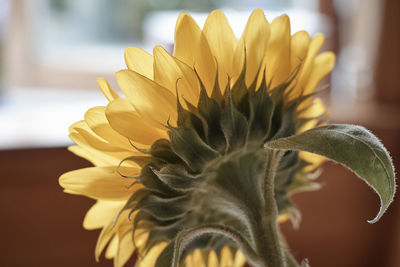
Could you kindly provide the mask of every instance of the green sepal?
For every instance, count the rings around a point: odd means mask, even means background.
[[[169,134],[171,140],[173,152],[178,155],[188,166],[191,170],[196,172],[200,172],[208,162],[214,159],[219,156],[219,153],[204,142],[199,136],[196,131],[191,128],[178,128],[170,127]]]
[[[200,96],[198,104],[198,112],[201,117],[203,122],[203,128],[205,132],[205,141],[209,144],[215,149],[219,151],[224,151],[225,147],[225,142],[223,133],[220,125],[221,115],[221,108],[217,101],[209,97],[203,88],[200,93]]]
[[[152,194],[150,194],[139,201],[135,207],[135,209],[144,211],[160,221],[168,221],[175,220],[184,216],[187,211],[188,207],[186,206],[190,204],[189,195],[184,195],[170,198],[166,198]]]
[[[200,177],[196,177],[188,173],[186,169],[181,165],[168,165],[163,167],[160,171],[154,170],[153,171],[163,183],[167,185],[171,188],[179,192],[187,193],[194,190],[201,184],[202,180]]]
[[[154,159],[165,162],[166,163],[175,164],[180,163],[182,162],[180,158],[174,153],[172,151],[171,144],[169,140],[165,139],[160,139],[156,141],[155,141],[152,145],[149,152]]]
[[[234,107],[232,98],[230,96],[227,104],[222,112],[221,117],[221,127],[225,137],[226,141],[226,153],[233,151],[244,146],[246,142],[247,138],[248,130],[248,122],[245,116]]]
[[[175,196],[179,195],[179,193],[171,188],[160,180],[158,176],[155,174],[153,170],[156,169],[154,165],[148,165],[143,168],[142,169],[139,177],[141,184],[142,184],[150,191],[159,194],[171,196]]]
[[[204,126],[200,118],[197,117],[194,112],[188,111],[182,107],[179,100],[177,100],[177,105],[178,115],[177,126],[183,128],[191,128],[195,130],[199,135],[200,137],[204,139],[205,137],[205,131]]]
[[[250,95],[249,103],[250,107],[249,132],[249,140],[256,140],[260,142],[264,142],[268,136],[271,128],[272,118],[274,111],[275,105],[272,99],[269,95],[265,80],[261,85],[261,87],[253,94],[255,95]]]

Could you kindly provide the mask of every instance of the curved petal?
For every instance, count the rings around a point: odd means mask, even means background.
[[[117,93],[113,90],[107,81],[103,78],[98,78],[97,81],[98,86],[106,98],[110,101],[111,101],[119,97]]]
[[[108,120],[111,127],[116,131],[127,138],[141,144],[145,145],[150,146],[157,140],[163,138],[168,138],[166,131],[155,127],[146,122],[141,116],[139,116],[127,99],[123,98],[119,98],[109,103],[106,109],[106,116]]]
[[[210,251],[210,252],[208,256],[208,262],[207,266],[219,266],[218,259],[216,254],[214,250]]]
[[[222,249],[221,253],[220,266],[218,267],[231,267],[233,266],[233,262],[232,253],[228,246],[226,246]]]
[[[69,146],[69,150],[77,155],[82,157],[90,161],[96,166],[117,166],[121,160],[130,156],[137,155],[141,153],[136,151],[124,152],[120,152],[102,151],[95,148],[84,139],[79,133],[75,132],[71,132],[69,136],[78,146]]]
[[[200,250],[201,249],[195,249],[193,253],[192,254],[192,265],[193,267],[202,266],[200,267],[206,266],[206,264],[203,259],[203,256]]]
[[[308,81],[312,68],[312,67],[314,60],[322,46],[324,42],[324,36],[321,34],[316,34],[311,40],[308,49],[307,54],[304,60],[300,69],[299,77],[300,85],[304,91],[304,87]]]
[[[68,150],[73,153],[79,157],[83,158],[89,161],[95,166],[108,166],[107,162],[105,162],[100,156],[100,158],[95,155],[84,149],[79,145],[73,145],[68,147]]]
[[[291,45],[290,52],[290,61],[291,67],[290,71],[292,71],[302,63],[306,56],[310,41],[310,39],[309,34],[305,31],[299,31],[292,35],[290,45]]]
[[[114,235],[110,242],[109,243],[106,250],[105,254],[105,258],[110,259],[112,259],[117,255],[118,251],[119,238],[118,235]]]
[[[118,241],[119,239],[117,253],[114,258],[114,266],[117,267],[123,267],[128,260],[129,260],[133,253],[135,249],[134,245],[132,241],[132,226],[130,225],[127,227],[120,227],[118,233]]]
[[[211,12],[206,21],[203,28],[203,31],[208,41],[211,51],[213,55],[216,59],[218,64],[218,76],[220,88],[225,88],[228,81],[228,76],[233,76],[232,69],[232,61],[234,52],[238,41],[237,40],[223,12],[219,10],[215,10]]]
[[[183,83],[178,82],[178,91],[179,93],[184,92],[186,92],[185,99],[194,105],[197,106],[200,93],[200,83],[195,71],[189,66],[175,57],[173,57],[176,63],[179,67],[185,80],[189,86],[187,87],[189,88],[182,88],[186,85]],[[189,89],[192,92],[188,92]]]
[[[108,224],[111,221],[113,221],[118,212],[122,209],[126,201],[110,201],[98,200],[88,211],[85,216],[83,223],[83,227],[88,230],[101,228]]]
[[[248,86],[255,80],[257,72],[259,70],[265,54],[269,40],[270,32],[270,26],[264,15],[263,11],[260,9],[255,9],[251,15],[247,23],[243,33],[240,41],[244,43],[244,47],[246,52],[246,76],[245,81]],[[239,45],[236,49],[242,49]]]
[[[150,79],[153,79],[153,58],[150,54],[143,50],[139,48],[133,47],[127,47],[124,54],[126,64],[129,70],[131,70],[136,72]]]
[[[188,66],[173,56],[168,53],[165,49],[160,46],[156,46],[153,51],[154,57],[154,81],[166,88],[168,88],[175,96],[177,88],[178,90],[179,96],[187,100],[196,106],[199,93],[199,85],[198,80],[194,71]],[[180,99],[182,104],[186,102]]]
[[[309,165],[304,168],[304,171],[309,172],[313,171],[317,168],[323,163],[327,160],[324,156],[319,155],[311,153],[304,151],[300,151],[299,153],[299,157],[309,163],[311,165]]]
[[[286,79],[287,79],[290,73],[290,49],[291,45],[290,43],[291,39],[290,32],[290,21],[288,15],[282,15],[272,21],[271,26],[271,31],[268,45],[265,59],[266,69],[266,76],[267,82],[271,82],[272,89],[273,88],[281,83]]]
[[[126,210],[121,213],[116,222],[113,221],[115,220],[110,221],[102,230],[97,240],[95,251],[95,255],[96,261],[99,261],[99,258],[102,252],[106,246],[110,241],[112,238],[117,240],[110,242],[116,242],[116,244],[114,245],[110,243],[110,245],[115,246],[119,245],[118,244],[118,236],[115,235],[120,227],[124,225],[131,225],[131,221],[129,221],[128,216],[130,212],[129,210]],[[109,254],[111,258],[115,256],[116,254],[115,250],[111,247]]]
[[[99,136],[90,129],[86,122],[87,121],[79,121],[70,126],[70,131],[72,136],[75,137],[76,133],[78,135],[85,140],[87,144],[95,149],[108,152],[120,152],[122,148],[119,148],[108,142],[101,137]]]
[[[300,68],[297,75],[295,87],[290,94],[288,100],[294,99],[302,94],[304,94],[305,88],[308,82],[311,72],[314,60],[318,53],[324,42],[324,36],[321,34],[316,34],[309,43],[305,58],[301,62]]]
[[[299,118],[317,118],[321,116],[325,113],[327,112],[327,110],[323,102],[320,98],[314,98],[312,104],[298,115]]]
[[[105,140],[109,143],[120,148],[122,150],[132,150],[132,147],[126,137],[122,136],[111,127],[108,121],[105,113],[107,108],[99,105],[98,107],[94,107],[90,109],[85,113],[84,117],[86,122],[92,131]]]
[[[246,259],[242,252],[239,250],[238,249],[235,255],[234,264],[233,266],[236,267],[241,267],[246,263]]]
[[[121,177],[116,171],[116,167],[89,167],[68,172],[62,175],[59,179],[59,184],[70,192],[74,192],[74,194],[84,195],[91,198],[106,200],[115,200],[120,201],[128,199],[134,191],[141,187],[139,184],[131,186],[132,180]],[[130,167],[131,172],[130,176],[137,176],[140,171],[140,167]]]
[[[193,19],[187,13],[182,13],[178,19],[175,30],[175,46],[173,55],[188,65],[194,67],[198,73],[209,95],[211,95],[215,80],[216,70],[215,62],[213,57],[207,40],[202,31]]]
[[[319,54],[315,59],[312,68],[307,84],[305,86],[305,94],[311,93],[315,91],[316,86],[320,83],[322,79],[330,73],[334,66],[335,60],[335,56],[333,52],[326,52]]]
[[[124,93],[140,115],[150,123],[159,128],[164,128],[168,121],[175,123],[177,118],[176,97],[168,90],[142,75],[130,70],[122,70],[116,73],[118,84]]]

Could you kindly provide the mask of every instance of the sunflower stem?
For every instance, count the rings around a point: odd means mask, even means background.
[[[265,203],[264,210],[260,232],[258,243],[260,256],[263,260],[263,264],[262,267],[286,267],[287,265],[285,255],[284,248],[280,241],[278,223],[278,218],[279,214],[274,192],[275,175],[278,164],[284,153],[268,149],[266,155],[266,171],[264,183],[264,199]]]

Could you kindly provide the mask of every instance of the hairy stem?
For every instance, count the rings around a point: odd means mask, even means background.
[[[274,184],[276,168],[282,156],[281,152],[270,150],[266,150],[266,171],[264,183],[264,199],[265,203],[263,216],[259,231],[260,233],[258,242],[258,248],[259,256],[263,259],[263,263],[262,267],[285,267],[287,266],[284,249],[279,237],[278,218],[279,214],[277,204],[274,195]]]

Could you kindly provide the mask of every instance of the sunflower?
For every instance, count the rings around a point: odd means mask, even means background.
[[[311,38],[304,30],[291,35],[289,17],[283,15],[268,23],[262,10],[257,9],[250,16],[240,40],[236,39],[223,13],[217,9],[210,13],[202,30],[186,12],[180,15],[176,25],[174,50],[172,55],[159,45],[155,47],[152,55],[138,48],[130,47],[125,50],[126,69],[116,73],[117,82],[125,97],[118,95],[103,78],[98,80],[98,85],[109,102],[107,106],[100,106],[89,109],[82,120],[70,126],[70,137],[75,143],[69,150],[93,163],[93,167],[68,172],[60,177],[60,183],[67,193],[87,196],[97,201],[87,212],[82,225],[87,229],[102,229],[95,250],[96,260],[105,249],[105,257],[114,259],[114,266],[122,266],[136,253],[138,266],[243,266],[246,260],[257,266],[284,266],[281,262],[294,260],[281,248],[284,241],[278,230],[277,222],[290,218],[295,225],[298,221],[300,214],[290,200],[290,194],[319,187],[313,180],[318,173],[317,168],[325,160],[318,151],[302,152],[276,149],[275,141],[299,134],[323,124],[326,110],[321,100],[314,97],[316,87],[333,68],[335,57],[332,52],[319,53],[324,41],[323,35],[318,34]]]

